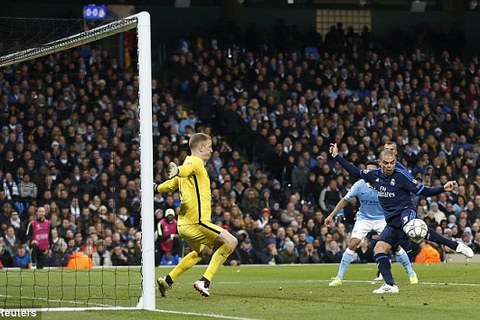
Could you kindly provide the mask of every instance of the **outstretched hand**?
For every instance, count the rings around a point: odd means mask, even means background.
[[[168,178],[170,179],[178,175],[179,169],[178,171],[178,167],[174,162],[170,162],[168,166],[167,165],[167,170]]]
[[[458,183],[455,181],[448,181],[444,186],[445,191],[448,192],[452,191],[458,187]]]
[[[324,222],[327,227],[335,226],[335,224],[332,216],[330,214],[325,220]]]
[[[332,157],[335,158],[338,154],[338,148],[336,143],[330,143],[330,146],[329,151]]]

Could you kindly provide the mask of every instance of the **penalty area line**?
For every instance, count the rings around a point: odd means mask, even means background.
[[[262,320],[260,319],[254,318],[250,318],[231,316],[227,316],[218,314],[214,314],[202,313],[192,312],[176,311],[159,309],[151,310],[151,311],[161,313],[177,314],[182,315],[187,315],[198,316],[214,318],[220,319],[241,320]]]

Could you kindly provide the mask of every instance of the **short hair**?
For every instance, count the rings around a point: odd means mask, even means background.
[[[189,141],[189,145],[190,149],[195,149],[200,145],[211,139],[212,138],[208,135],[203,133],[196,133],[192,135]]]
[[[387,145],[392,145],[395,150],[397,150],[397,146],[395,142],[390,141],[386,141],[388,142],[385,142],[384,146],[384,150]]]
[[[395,153],[391,150],[387,149],[385,149],[381,151],[380,155],[380,159],[384,159],[386,157],[390,156],[395,157]]]

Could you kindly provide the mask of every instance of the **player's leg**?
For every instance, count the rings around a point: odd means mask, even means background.
[[[452,240],[446,238],[441,235],[431,228],[429,226],[428,231],[428,233],[426,237],[427,240],[442,244],[454,250],[458,253],[462,254],[468,258],[473,258],[474,254],[473,250],[462,242],[456,242]]]
[[[329,286],[339,286],[343,284],[343,282],[342,281],[347,270],[353,259],[356,248],[357,248],[361,241],[361,239],[355,238],[351,238],[350,243],[347,249],[344,251],[339,267],[336,277],[332,279],[332,280],[329,284]]]
[[[202,260],[204,256],[211,255],[212,251],[210,247],[206,246],[200,242],[203,236],[196,225],[185,225],[178,227],[178,231],[181,237],[189,244],[192,249],[192,251],[183,258],[168,275],[157,279],[158,288],[162,296],[166,297],[166,292],[170,289],[173,284],[180,276]]]
[[[457,252],[462,254],[468,258],[472,258],[474,256],[474,252],[471,248],[459,241],[457,242],[446,238],[441,235],[431,228],[429,226],[427,235],[425,239],[440,244],[444,245],[456,251]],[[402,214],[402,219],[403,225],[416,217],[416,212],[412,210],[408,210]]]
[[[411,243],[406,238],[401,244],[401,246],[398,246],[396,250],[396,260],[402,264],[402,265],[406,271],[409,278],[410,284],[418,284],[418,278],[414,270],[409,257],[406,250],[411,251]]]
[[[372,228],[372,231],[374,231],[379,235],[381,234],[386,226],[387,225],[385,220],[383,219],[375,222]],[[372,280],[377,281],[383,281],[383,277],[377,267],[377,270],[376,277]]]
[[[352,233],[351,239],[348,248],[344,251],[340,265],[336,276],[329,284],[329,286],[338,286],[342,285],[342,281],[347,270],[353,259],[355,251],[358,247],[361,242],[372,228],[370,221],[360,220],[355,223]]]
[[[42,269],[44,268],[45,260],[46,250],[42,250],[38,249],[37,252],[37,269]]]
[[[389,285],[393,285],[395,284],[391,270],[391,266],[389,256],[388,258],[388,253],[391,249],[391,245],[383,240],[378,240],[374,248],[374,256],[378,266],[379,270],[383,277],[385,282]]]
[[[398,288],[395,283],[391,270],[391,264],[389,259],[388,254],[392,247],[398,245],[399,240],[403,239],[405,236],[403,231],[393,227],[388,224],[380,235],[379,239],[374,248],[374,256],[377,263],[378,268],[384,279],[385,284],[380,287],[372,292],[376,294],[393,293],[398,293]],[[400,215],[399,217],[396,219],[400,219]]]
[[[401,247],[400,245],[393,249],[396,249],[396,257],[397,261],[399,261],[405,269],[409,277],[409,280],[411,284],[416,284],[418,283],[418,279],[415,272],[414,271],[411,263],[407,253],[403,248],[404,248],[409,251],[411,251],[411,242],[406,239],[404,239],[401,244]],[[374,230],[380,233],[382,232],[386,225],[386,222],[384,225],[380,224],[377,225],[378,230]],[[404,215],[408,215],[407,213]]]
[[[195,282],[194,287],[198,291],[205,296],[209,296],[208,288],[213,278],[220,268],[235,249],[238,243],[237,239],[227,231],[220,227],[212,223],[202,223],[200,228],[203,228],[206,236],[213,244],[217,248],[214,253],[208,266],[202,278]]]
[[[38,254],[39,250],[38,245],[36,242],[32,242],[31,246],[31,250],[30,252],[31,258],[32,268],[35,269],[37,268]]]

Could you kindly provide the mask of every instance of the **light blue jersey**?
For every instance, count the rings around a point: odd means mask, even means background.
[[[362,179],[357,181],[352,187],[344,198],[345,201],[350,202],[353,198],[357,197],[360,203],[359,211],[356,216],[357,221],[360,220],[380,220],[385,219],[385,215],[383,210],[381,206],[377,195],[377,191],[369,186],[367,182]]]

